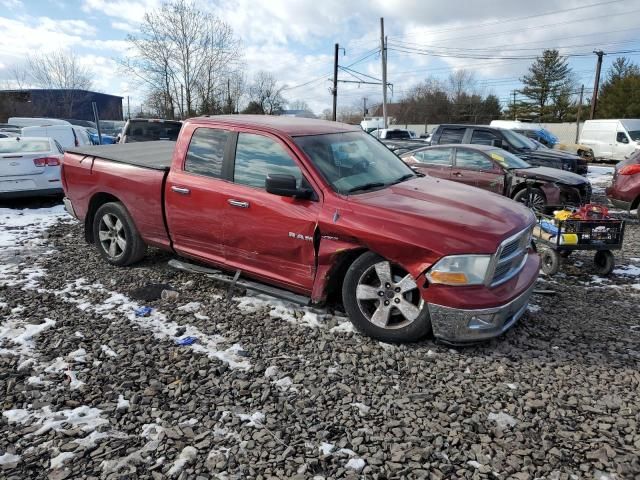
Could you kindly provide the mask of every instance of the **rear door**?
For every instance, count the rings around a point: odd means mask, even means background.
[[[174,249],[181,254],[221,265],[225,263],[224,217],[226,210],[226,201],[234,187],[228,179],[228,168],[224,161],[228,157],[235,134],[229,130],[215,128],[191,126],[184,134],[192,136],[181,168],[172,167],[167,178],[165,190],[167,224],[173,243]]]
[[[274,281],[288,288],[307,293],[311,291],[315,272],[314,232],[321,207],[321,198],[316,194],[313,200],[276,196],[265,191],[265,181],[268,174],[290,174],[296,178],[299,186],[304,184],[318,192],[307,180],[302,165],[286,143],[274,135],[241,131],[237,135],[233,172],[233,188],[225,197],[225,234],[227,249],[227,263],[254,276]]]
[[[502,194],[504,190],[504,175],[499,167],[489,158],[483,153],[479,151],[458,147],[456,148],[454,165],[450,179],[496,193]]]
[[[405,160],[411,167],[421,172],[437,178],[450,179],[453,159],[453,148],[436,148],[417,151]]]

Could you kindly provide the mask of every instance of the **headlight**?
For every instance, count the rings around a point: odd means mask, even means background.
[[[436,284],[455,285],[479,285],[484,283],[488,268],[492,257],[489,255],[453,255],[444,257],[429,269],[426,275],[427,279],[432,283]]]

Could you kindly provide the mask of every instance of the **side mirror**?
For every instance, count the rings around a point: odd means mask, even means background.
[[[497,148],[504,148],[503,145],[503,143],[501,139],[493,139],[491,142],[491,146],[493,146]]]
[[[301,198],[310,198],[312,194],[312,191],[308,189],[299,189],[296,185],[296,179],[293,175],[283,174],[268,174],[264,184],[267,192],[275,195],[288,197]]]

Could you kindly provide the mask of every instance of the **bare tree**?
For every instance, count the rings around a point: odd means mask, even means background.
[[[311,111],[311,110],[307,102],[303,100],[296,100],[294,101],[289,103],[288,105],[290,109],[296,110],[300,110]]]
[[[165,117],[173,118],[177,111],[181,118],[199,113],[218,113],[231,96],[230,85],[241,66],[240,43],[235,37],[232,28],[214,15],[199,9],[195,2],[186,0],[173,0],[152,11],[146,13],[137,36],[130,35],[126,38],[131,44],[134,55],[122,63],[124,70],[131,73],[157,96],[161,92],[160,98],[164,103]]]
[[[34,86],[45,89],[57,89],[62,90],[63,105],[53,109],[59,111],[58,115],[65,117],[72,117],[74,106],[80,98],[85,95],[82,91],[91,89],[93,73],[79,62],[78,58],[72,51],[58,51],[49,53],[34,55],[27,57],[26,69],[27,77]]]
[[[278,85],[276,79],[271,73],[264,71],[260,71],[254,76],[254,80],[249,89],[249,94],[250,102],[260,107],[262,113],[270,115],[278,112],[287,104],[282,94],[284,87]]]

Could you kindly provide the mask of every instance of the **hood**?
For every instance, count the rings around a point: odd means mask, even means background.
[[[349,196],[348,200],[354,211],[358,211],[360,229],[372,224],[376,228],[368,228],[370,235],[387,244],[395,238],[404,243],[443,255],[471,253],[494,253],[503,240],[523,230],[534,223],[535,218],[531,210],[505,197],[462,184],[427,176],[421,177],[372,192]]]
[[[589,181],[582,176],[568,171],[553,168],[543,167],[535,167],[531,168],[511,170],[511,173],[519,177],[523,177],[550,182],[561,183],[566,185],[577,186],[583,185]]]
[[[519,151],[515,154],[519,157],[525,160],[529,158],[550,159],[563,159],[584,160],[578,156],[565,151],[550,149],[539,149],[530,151],[527,150]]]

